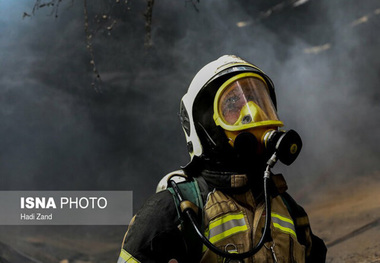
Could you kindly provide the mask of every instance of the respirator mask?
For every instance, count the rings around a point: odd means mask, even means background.
[[[215,96],[214,103],[214,120],[217,125],[223,128],[230,144],[238,155],[243,156],[272,156],[275,152],[277,159],[289,166],[297,157],[302,147],[302,142],[300,136],[294,130],[284,131],[278,129],[283,126],[283,122],[279,120],[277,113],[270,96],[268,88],[264,79],[258,74],[251,72],[238,74],[227,80],[218,90]]]

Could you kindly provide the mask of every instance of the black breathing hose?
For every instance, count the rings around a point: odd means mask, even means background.
[[[217,254],[227,259],[237,260],[241,260],[252,256],[258,252],[262,247],[267,239],[271,236],[270,232],[271,214],[271,204],[270,197],[268,193],[268,182],[271,174],[270,170],[274,165],[277,160],[275,153],[268,162],[268,165],[264,173],[264,188],[265,208],[266,216],[264,230],[262,235],[258,243],[250,250],[246,252],[240,253],[230,253],[222,250],[218,248],[209,241],[203,234],[198,227],[196,218],[196,214],[194,210],[189,207],[184,209],[182,212],[186,214],[190,221],[194,229],[204,245],[212,251]],[[181,192],[174,180],[169,180],[169,182],[179,200],[179,204],[186,200],[183,199]]]

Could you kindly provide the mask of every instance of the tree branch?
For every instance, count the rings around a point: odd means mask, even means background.
[[[91,85],[92,85],[96,92],[100,92],[96,84],[102,83],[101,82],[101,78],[96,66],[94,53],[93,50],[92,39],[92,35],[90,32],[89,28],[87,2],[87,0],[83,0],[84,6],[84,27],[86,38],[86,47],[90,55],[91,61],[90,59],[90,64],[91,64],[93,68],[93,72],[95,76],[95,78]]]
[[[145,37],[144,46],[148,48],[152,46],[151,32],[152,18],[152,14],[153,10],[154,0],[147,0],[147,6],[145,14],[144,13],[145,19]]]

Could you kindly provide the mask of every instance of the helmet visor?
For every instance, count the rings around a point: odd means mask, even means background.
[[[260,75],[253,73],[244,73],[233,77],[225,82],[217,92],[214,102],[214,119],[217,125],[221,126],[226,130],[240,130],[260,126],[266,126],[270,125],[275,126],[283,126],[283,123],[279,119],[269,94],[267,85],[264,80]]]

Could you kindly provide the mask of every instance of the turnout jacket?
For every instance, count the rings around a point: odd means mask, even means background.
[[[199,223],[202,227],[202,231],[209,241],[224,251],[232,253],[241,253],[252,249],[258,242],[261,237],[265,222],[265,212],[263,196],[261,192],[248,185],[248,180],[246,175],[209,172],[204,172],[201,177],[195,178],[195,184],[199,190],[200,200],[197,204],[200,209],[198,213]],[[168,189],[155,194],[150,198],[133,218],[125,235],[118,263],[131,262],[168,262],[173,259],[179,262],[225,262],[223,258],[211,251],[195,236],[195,232],[178,209],[178,203],[174,195]],[[271,237],[255,255],[244,260],[245,263],[283,262],[312,263],[320,263],[325,261],[327,250],[322,240],[313,235],[306,212],[286,193],[287,185],[282,175],[272,175],[270,184],[271,202],[271,226]]]

